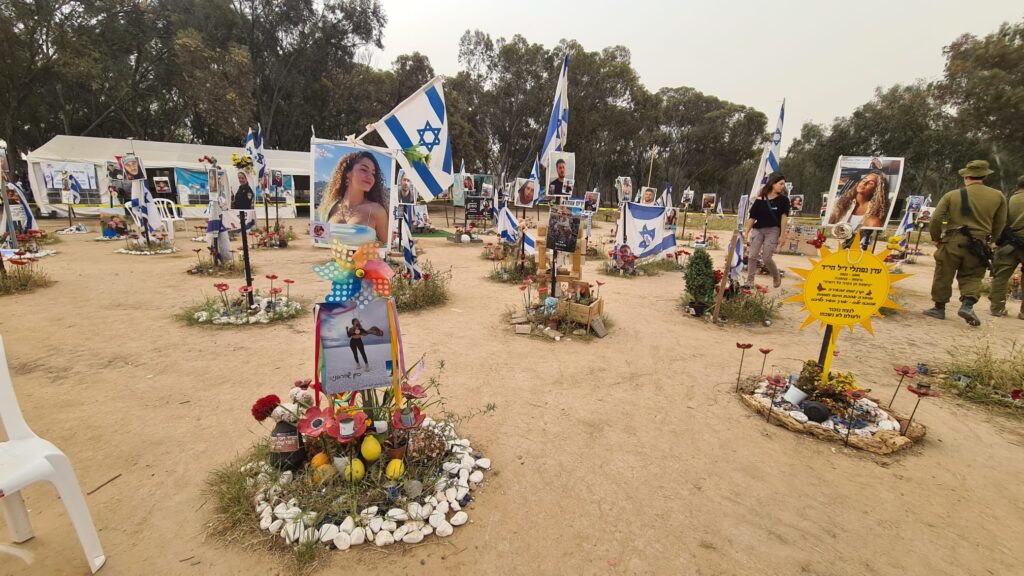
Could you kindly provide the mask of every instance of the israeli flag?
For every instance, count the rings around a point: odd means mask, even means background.
[[[12,202],[11,208],[12,216],[11,221],[7,221],[6,212],[0,210],[0,231],[9,232],[9,239],[13,239],[17,229],[15,223],[21,215],[24,215],[24,231],[37,229],[36,223],[32,211],[21,187],[17,184],[13,182],[7,182],[7,189],[9,194],[13,193],[16,195],[20,204],[20,210],[14,211],[18,206]]]
[[[627,244],[637,258],[655,257],[674,249],[676,245],[673,231],[665,229],[664,223],[667,207],[649,206],[633,203],[627,203],[625,223],[617,232],[615,241],[616,245]],[[623,231],[627,235],[623,241]]]
[[[537,157],[534,164],[528,179],[536,183],[536,188],[538,191],[534,204],[535,205],[544,199],[545,187],[540,185],[540,166],[539,157]]]
[[[729,279],[736,284],[741,284],[743,279],[743,262],[742,258],[743,252],[743,243],[741,235],[735,235],[735,244],[730,264]]]
[[[82,188],[78,180],[74,175],[69,173],[68,176],[71,195],[72,204],[77,204],[81,203],[81,194]]]
[[[773,173],[779,171],[779,163],[785,108],[785,100],[783,100],[776,128],[773,134],[770,142],[765,144],[763,148],[761,160],[759,161],[758,170],[755,176],[750,195],[756,197],[761,188],[766,184],[769,176]]]
[[[132,183],[132,198],[130,203],[130,207],[140,221],[145,217],[147,227],[149,233],[153,233],[161,226],[162,220],[159,210],[145,180],[134,180]]]
[[[417,261],[416,251],[411,228],[412,211],[410,210],[405,212],[405,217],[400,219],[402,242],[402,248],[405,267],[410,274],[413,280],[420,280],[422,277],[422,273]]]
[[[910,233],[914,227],[913,219],[911,217],[911,213],[908,208],[904,213],[903,217],[897,229],[897,235],[902,236],[899,242],[899,246],[902,251],[906,250],[909,244]]]
[[[569,55],[565,54],[556,89],[553,105],[540,157],[542,165],[547,169],[549,153],[562,151],[566,142],[569,117],[569,108],[567,92],[567,81],[569,61]]]
[[[719,200],[717,205],[716,208],[716,215],[720,216],[724,216],[724,214],[721,200]]]
[[[451,146],[441,77],[437,76],[404,101],[382,119],[373,125],[390,149],[396,151],[395,157],[423,198],[429,201],[439,196],[453,183]],[[411,160],[408,155],[419,154],[423,157]]]
[[[517,219],[506,203],[503,206],[499,214],[498,227],[498,233],[501,240],[511,244],[516,244],[519,240],[520,226]],[[526,231],[523,240],[525,253],[534,255],[537,255],[536,240]]]
[[[658,202],[659,205],[669,208],[673,208],[672,199],[672,188],[670,183],[666,182],[664,184],[664,190]]]

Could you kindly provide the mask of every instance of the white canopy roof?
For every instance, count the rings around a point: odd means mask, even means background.
[[[118,156],[133,152],[141,158],[146,167],[176,167],[196,169],[204,169],[198,158],[207,155],[215,157],[223,168],[230,169],[231,153],[241,153],[244,146],[230,147],[137,140],[58,135],[42,146],[27,154],[27,162],[54,161],[71,161],[101,163],[114,160]],[[310,152],[284,151],[265,149],[264,153],[270,168],[294,175],[308,175],[310,166]]]

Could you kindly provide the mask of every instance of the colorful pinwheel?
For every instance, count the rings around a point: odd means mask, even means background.
[[[339,303],[354,300],[361,309],[377,295],[389,296],[391,287],[390,281],[394,274],[393,270],[386,263],[379,260],[377,243],[366,243],[355,250],[334,239],[331,248],[335,260],[321,266],[314,266],[314,272],[323,278],[332,282],[332,289],[325,301],[332,303]]]

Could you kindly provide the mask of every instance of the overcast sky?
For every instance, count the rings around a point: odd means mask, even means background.
[[[457,58],[458,40],[466,29],[480,29],[495,38],[523,34],[530,42],[552,47],[562,38],[576,39],[590,52],[616,44],[630,48],[633,66],[648,89],[654,91],[667,86],[690,86],[707,94],[755,108],[768,115],[770,128],[775,124],[782,99],[787,99],[784,147],[798,134],[803,122],[829,123],[835,117],[849,115],[856,107],[870,100],[876,87],[941,78],[944,62],[942,49],[962,33],[985,35],[1006,21],[1017,22],[1024,18],[1024,3],[1019,0],[862,0],[854,3],[831,0],[739,0],[663,1],[443,0],[429,3],[421,0],[381,0],[388,18],[384,39],[385,49],[373,56],[373,65],[387,68],[397,55],[418,51],[428,56],[437,73],[454,75],[459,69]],[[570,109],[572,105],[572,71],[570,63]]]

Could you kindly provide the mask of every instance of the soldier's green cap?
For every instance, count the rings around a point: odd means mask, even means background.
[[[993,173],[993,171],[989,167],[989,162],[982,160],[973,160],[968,162],[965,168],[959,170],[958,172],[960,176],[976,178],[982,178]]]

